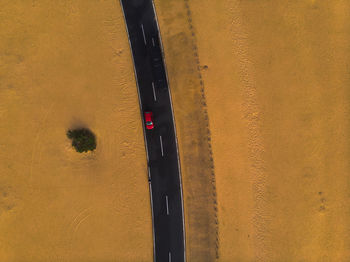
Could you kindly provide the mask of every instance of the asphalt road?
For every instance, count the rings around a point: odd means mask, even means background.
[[[153,112],[155,126],[153,130],[144,130],[149,169],[151,201],[152,205],[154,244],[154,260],[160,262],[169,261],[178,262],[185,261],[185,252],[182,191],[176,139],[170,93],[168,87],[157,23],[152,0],[121,0],[134,61],[135,73],[137,80],[142,118],[144,110]]]

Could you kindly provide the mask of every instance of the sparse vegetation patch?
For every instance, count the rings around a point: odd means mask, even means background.
[[[96,147],[96,139],[94,134],[88,129],[84,128],[79,128],[81,129],[69,130],[68,129],[67,136],[68,138],[72,140],[72,145],[76,150],[76,151],[81,153],[84,152],[92,151],[97,148]]]

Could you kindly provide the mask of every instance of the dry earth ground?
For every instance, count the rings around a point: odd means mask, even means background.
[[[144,146],[137,94],[128,40],[120,5],[118,1],[44,1],[0,1],[0,8],[0,230],[0,262],[93,261],[152,261],[152,228]],[[72,148],[65,134],[68,128],[84,125],[89,127],[97,136],[97,149],[94,153],[78,154]]]
[[[206,192],[210,191],[209,174],[210,166],[205,127],[205,115],[200,104],[201,88],[199,76],[202,78],[207,102],[213,152],[218,206],[219,236],[218,261],[350,261],[349,167],[349,105],[350,5],[348,1],[293,1],[183,0],[156,0],[157,7],[173,99],[180,149],[184,186],[188,261],[213,261],[215,230],[212,226],[215,206],[208,197],[201,194],[201,187]]]

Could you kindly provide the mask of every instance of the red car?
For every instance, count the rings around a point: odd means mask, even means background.
[[[146,129],[152,129],[154,128],[153,117],[153,113],[148,111],[144,112],[144,117],[145,121]]]

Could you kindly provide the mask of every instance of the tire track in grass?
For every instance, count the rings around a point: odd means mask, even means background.
[[[234,56],[238,58],[238,67],[242,88],[243,104],[241,113],[246,123],[248,134],[249,163],[250,161],[249,171],[252,182],[255,213],[253,218],[254,236],[255,261],[269,261],[269,246],[268,242],[269,236],[267,225],[269,219],[266,198],[266,177],[264,157],[264,147],[261,135],[261,130],[260,111],[257,99],[257,93],[256,89],[257,85],[254,78],[254,68],[252,63],[249,58],[249,47],[247,42],[248,36],[243,21],[239,6],[239,2],[236,0],[232,6],[233,1],[226,1],[231,4],[226,9],[230,13],[230,17],[232,17],[231,28],[232,43]]]

